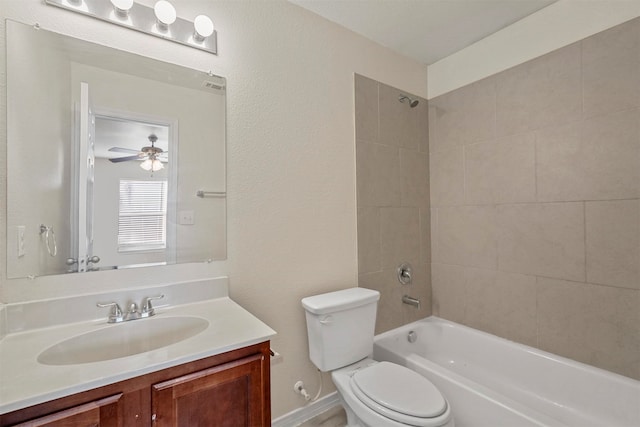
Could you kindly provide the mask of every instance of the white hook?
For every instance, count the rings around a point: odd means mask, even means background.
[[[40,228],[40,235],[44,234],[45,244],[48,252],[51,257],[55,257],[57,254],[57,245],[56,241],[55,234],[53,227],[48,227],[41,223]]]

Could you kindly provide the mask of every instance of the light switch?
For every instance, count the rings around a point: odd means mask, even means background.
[[[17,226],[17,231],[18,257],[21,257],[25,255],[25,230],[26,230],[25,226]]]
[[[178,221],[180,225],[193,225],[194,223],[194,212],[192,211],[180,211],[178,215],[179,221]]]

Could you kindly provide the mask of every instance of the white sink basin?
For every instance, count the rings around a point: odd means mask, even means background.
[[[147,319],[142,319],[116,324],[67,339],[52,346],[40,353],[37,359],[39,363],[47,365],[67,365],[87,363],[109,360],[125,357],[161,348],[184,340],[194,336],[208,328],[209,322],[203,318],[186,316],[178,317],[155,317]]]

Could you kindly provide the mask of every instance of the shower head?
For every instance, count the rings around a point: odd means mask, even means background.
[[[414,99],[408,96],[404,95],[400,95],[398,99],[399,99],[399,101],[403,103],[406,101],[408,101],[411,108],[412,108],[416,107],[419,103],[419,101],[418,99]]]

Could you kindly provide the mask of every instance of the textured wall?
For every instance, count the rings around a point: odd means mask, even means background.
[[[201,70],[210,70],[228,79],[227,121],[228,260],[209,264],[190,264],[133,270],[44,277],[31,280],[5,280],[5,211],[0,208],[0,301],[20,301],[190,279],[222,274],[230,276],[231,297],[279,332],[272,345],[283,355],[283,362],[272,366],[273,417],[277,417],[307,403],[292,390],[296,380],[303,380],[311,394],[317,389],[317,373],[308,356],[305,320],[300,298],[357,284],[356,211],[353,76],[355,71],[426,97],[426,68],[285,1],[217,1],[183,0],[176,2],[178,16],[192,19],[199,13],[210,14],[218,30],[219,56],[215,56],[45,5],[41,0],[1,0],[0,50],[4,51],[4,18],[8,17],[114,47]],[[0,200],[5,200],[5,172],[4,114],[0,114]],[[325,394],[333,390],[329,377],[325,378]],[[0,72],[4,73],[4,56],[0,54]],[[140,1],[151,6],[154,0]]]
[[[457,90],[430,100],[430,131],[433,274],[433,313],[511,339],[635,378],[640,378],[640,131],[640,19],[636,19]]]
[[[421,98],[419,105],[412,109],[407,103],[398,102],[399,95],[409,93],[356,74],[355,79],[355,105],[358,230],[358,262],[359,286],[378,290],[382,293],[378,308],[376,334],[427,316],[431,314],[430,229],[429,195],[428,112],[426,100]],[[413,284],[401,286],[396,276],[396,269],[403,262],[411,262],[413,269]],[[401,299],[404,294],[420,299],[420,309],[402,303]]]

